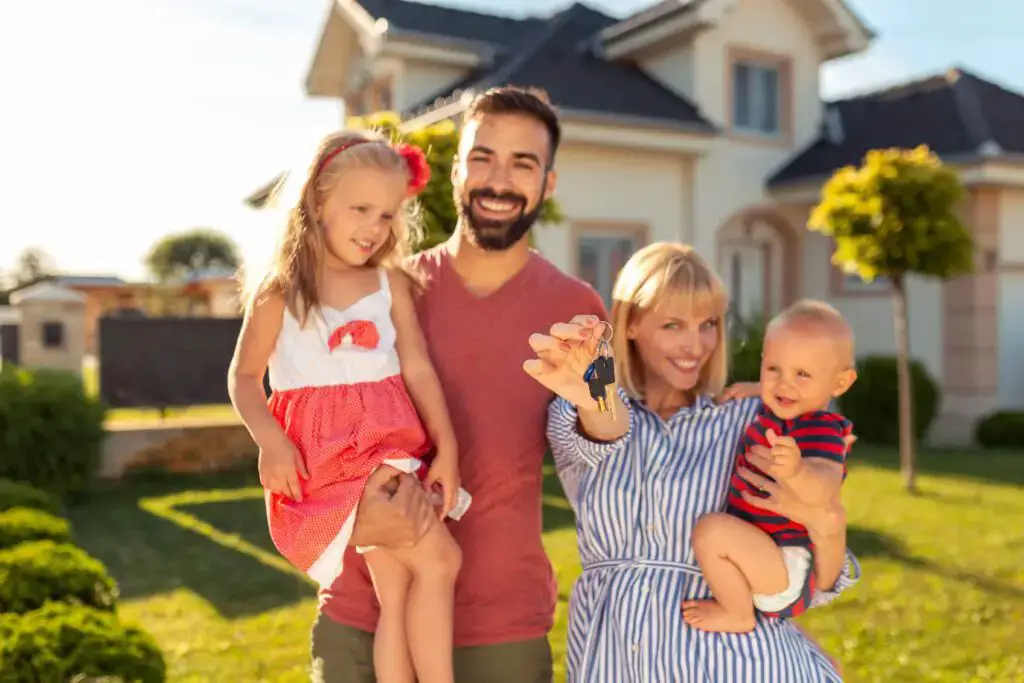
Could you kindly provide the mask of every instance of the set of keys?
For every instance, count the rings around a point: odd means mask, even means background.
[[[608,338],[604,338],[603,334],[598,343],[594,360],[590,364],[584,374],[583,380],[588,384],[591,396],[597,403],[599,412],[608,413],[610,419],[615,420],[614,397],[608,396],[608,388],[615,383],[615,377],[614,360],[609,342],[613,333],[610,325],[602,320],[601,324],[607,328]]]

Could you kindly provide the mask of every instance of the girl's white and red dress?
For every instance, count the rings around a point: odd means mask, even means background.
[[[304,328],[286,307],[277,343],[269,363],[271,412],[303,456],[310,478],[301,480],[302,502],[267,490],[265,497],[271,539],[285,558],[323,586],[331,584],[343,570],[343,557],[352,532],[356,509],[369,476],[382,464],[425,477],[427,464],[422,459],[432,448],[402,378],[399,358],[395,346],[396,334],[391,315],[391,293],[386,269],[379,268],[380,289],[343,310],[323,306],[310,312]],[[459,520],[471,502],[470,496],[460,489],[457,504],[448,516]]]

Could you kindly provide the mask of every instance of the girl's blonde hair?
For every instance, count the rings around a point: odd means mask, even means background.
[[[612,344],[617,366],[616,373],[621,387],[634,398],[643,399],[645,392],[645,368],[633,341],[628,338],[627,329],[648,312],[674,298],[681,297],[690,309],[709,309],[718,319],[716,348],[702,370],[698,384],[693,390],[695,394],[719,394],[725,386],[728,368],[728,353],[724,319],[728,305],[728,295],[721,280],[704,259],[697,254],[691,246],[680,243],[661,242],[648,245],[634,253],[619,273],[613,290],[612,321],[614,332]]]
[[[410,173],[407,161],[383,134],[368,130],[345,130],[328,135],[322,139],[302,181],[295,203],[289,208],[284,233],[277,246],[268,273],[261,279],[250,297],[271,294],[281,295],[292,313],[304,324],[310,312],[321,305],[318,288],[326,246],[325,229],[319,217],[331,193],[337,188],[341,174],[351,170],[374,169],[405,174],[408,180]],[[392,231],[386,242],[369,260],[368,265],[398,266],[420,232],[415,198],[411,197],[403,203],[403,209],[394,219]]]

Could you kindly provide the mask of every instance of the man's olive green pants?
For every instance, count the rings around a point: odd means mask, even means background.
[[[546,638],[483,646],[454,648],[454,669],[456,683],[551,683],[553,676],[551,650]],[[319,615],[312,631],[313,680],[317,683],[376,683],[373,664],[373,634],[335,622],[323,615]]]

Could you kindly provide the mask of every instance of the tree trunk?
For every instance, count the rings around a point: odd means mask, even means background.
[[[905,281],[902,275],[897,275],[893,280],[893,306],[895,338],[897,350],[897,371],[899,410],[899,447],[901,471],[908,493],[916,493],[915,464],[915,433],[913,415],[913,399],[910,370]]]

